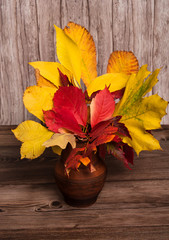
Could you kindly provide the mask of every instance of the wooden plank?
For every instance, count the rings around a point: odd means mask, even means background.
[[[63,29],[65,25],[66,26],[69,21],[72,21],[85,27],[88,28],[89,24],[89,17],[88,1],[86,0],[80,0],[76,1],[72,0],[66,1],[67,0],[62,0],[61,3],[61,9],[60,7],[61,12],[61,16],[60,20],[61,22],[61,26]]]
[[[162,0],[164,1],[155,1],[154,10],[154,29],[153,50],[153,65],[154,69],[157,68],[161,67],[162,68],[159,75],[159,83],[154,87],[153,94],[157,93],[167,101],[169,101],[169,91],[168,93],[169,87],[169,55],[165,53],[169,51],[165,50],[168,49],[166,44],[169,44],[168,38],[169,40],[169,30],[168,32],[169,26],[169,16],[168,12],[169,6],[169,1]],[[164,124],[168,122],[169,120],[169,114],[168,115],[167,115],[163,118],[162,123]],[[169,106],[168,105],[167,112],[169,113]]]
[[[103,229],[107,227],[124,227],[131,226],[135,227],[140,226],[146,227],[147,226],[169,226],[169,222],[168,207],[141,208],[134,209],[127,208],[127,204],[124,209],[109,208],[105,209],[104,208],[96,209],[91,208],[85,209],[75,209],[58,210],[43,212],[36,212],[33,206],[29,208],[28,206],[23,210],[14,209],[13,211],[10,211],[10,206],[6,211],[0,213],[1,217],[1,221],[0,230],[4,230],[8,228],[9,230],[22,229],[27,229],[28,232],[31,229],[39,229],[44,228],[53,229],[51,228],[58,229],[63,228],[64,225],[68,229],[72,229],[76,228],[80,229],[91,228],[92,231],[92,226],[99,227]]]
[[[107,68],[108,60],[110,55],[113,50],[112,41],[112,3],[113,5],[112,0],[99,1],[95,0],[89,0],[88,3],[89,13],[90,15],[89,30],[91,34],[92,35],[96,45],[97,55],[97,64],[98,76],[107,72]]]
[[[24,160],[20,160],[19,155],[19,149],[15,147],[11,148],[4,147],[0,149],[0,180],[1,184],[13,184],[14,181],[16,185],[21,183],[20,182],[27,184],[46,183],[54,183],[54,178],[53,174],[55,163],[58,157],[51,152],[47,152],[40,158],[32,161]],[[112,157],[108,157],[105,162],[107,166],[108,172],[107,177],[107,181],[130,181],[152,179],[156,180],[159,179],[169,179],[169,153],[164,151],[165,152],[159,152],[156,151],[152,152],[146,152],[141,154],[139,158],[135,158],[134,165],[130,171],[124,166],[122,162]],[[165,145],[167,150],[169,147],[169,141],[163,142],[163,146]],[[5,156],[8,152],[8,157]]]
[[[169,236],[169,230],[168,226],[142,227],[136,227],[132,226],[124,227],[108,227],[102,228],[92,227],[81,229],[74,228],[72,229],[67,229],[64,225],[62,229],[51,228],[53,229],[44,228],[42,229],[31,229],[31,231],[25,230],[1,230],[0,234],[1,240],[8,240],[6,239],[15,240],[33,240],[37,239],[46,240],[46,239],[51,240],[56,240],[54,239],[61,240],[65,239],[68,240],[76,240],[74,239],[83,240],[91,239],[94,240],[111,240],[109,239],[118,240],[136,240],[134,239],[141,240],[145,239],[148,240],[168,240]]]
[[[90,207],[90,209],[124,209],[128,208],[132,209],[139,208],[148,208],[165,207],[169,206],[169,193],[168,188],[169,184],[169,180],[164,180],[128,181],[124,181],[112,181],[106,182],[103,189],[98,198],[97,203]],[[12,212],[29,212],[32,207],[38,212],[45,212],[60,211],[70,210],[75,208],[70,207],[64,203],[63,198],[57,188],[55,183],[29,184],[20,182],[20,185],[16,185],[14,180],[13,184],[0,185],[1,196],[0,199],[1,212],[8,215]]]
[[[128,1],[118,0],[114,0],[113,3],[113,46],[114,50],[119,50],[132,51],[138,59],[140,67],[141,66],[148,63],[148,70],[152,71],[153,64],[152,60],[153,50],[153,30],[154,8],[154,0],[145,1],[133,0]],[[147,94],[148,96],[151,92]]]
[[[4,125],[7,124],[17,124],[27,118],[34,119],[25,109],[23,105],[22,99],[23,93],[27,86],[35,84],[35,78],[30,78],[29,72],[33,72],[28,65],[28,61],[34,60],[34,61],[39,59],[38,42],[38,34],[36,14],[36,0],[28,1],[18,1],[12,0],[10,1],[2,0],[1,5],[0,12],[2,21],[1,26],[1,39],[0,45],[2,46],[0,55],[2,60],[1,65],[1,78],[0,85],[1,93],[0,95],[1,101],[0,123]]]
[[[59,158],[50,149],[46,150],[44,154],[38,159],[32,161],[28,160],[20,160],[20,153],[19,149],[21,144],[15,138],[10,130],[12,128],[9,126],[7,127],[0,127],[0,182],[4,184],[12,184],[15,180],[15,184],[20,184],[21,180],[24,183],[54,183],[53,172],[55,161]],[[142,179],[142,180],[149,179],[169,179],[169,167],[168,163],[169,155],[168,151],[169,147],[169,141],[166,139],[169,139],[169,127],[165,125],[164,130],[155,131],[154,133],[159,140],[161,139],[161,145],[164,151],[157,151],[147,152],[145,151],[140,154],[139,158],[135,156],[134,167],[133,165],[132,170],[128,170],[120,161],[110,156],[106,158],[106,163],[108,171],[107,181],[111,181],[126,180],[130,181]]]
[[[113,50],[132,50],[139,59],[140,65],[148,63],[150,70],[163,66],[160,76],[160,82],[153,92],[157,92],[168,101],[168,68],[169,58],[166,50],[169,44],[168,39],[168,1],[164,0],[158,1],[151,0],[147,1],[133,0],[126,1],[120,0],[107,0],[103,1],[99,0],[81,0],[77,1],[73,0],[68,1],[64,0],[30,0],[32,1],[0,0],[1,9],[0,7],[1,22],[0,27],[1,32],[0,45],[2,46],[0,50],[1,59],[0,104],[0,124],[17,124],[27,119],[35,119],[24,107],[22,100],[23,93],[27,86],[35,84],[34,70],[28,64],[29,61],[36,61],[38,60],[51,61],[57,60],[55,52],[55,34],[53,24],[63,27],[70,21],[74,21],[86,27],[92,34],[96,43],[97,50],[98,70],[98,74],[106,73],[107,62],[110,54]],[[169,115],[164,117],[163,123],[169,123]]]
[[[61,5],[60,0],[47,0],[49,1],[43,0],[37,0],[36,3],[36,13],[37,21],[39,44],[38,46],[40,58],[37,60],[42,61],[49,61],[53,62],[57,59],[56,56],[56,47],[55,42],[56,34],[54,28],[54,24],[60,27],[61,27],[61,19],[60,21],[61,16],[60,7],[61,9],[60,3]],[[31,59],[32,62],[35,59]]]
[[[27,240],[31,239],[91,239],[95,240],[110,239],[139,239],[168,240],[169,236],[169,194],[168,190],[169,182],[169,155],[168,126],[164,126],[165,130],[159,130],[154,133],[160,141],[165,151],[142,152],[139,160],[135,158],[135,165],[132,172],[125,168],[121,162],[113,158],[108,157],[106,160],[108,168],[108,176],[104,187],[96,203],[91,207],[84,209],[73,208],[65,204],[62,196],[58,190],[55,183],[53,171],[55,161],[52,156],[47,153],[37,160],[31,161],[26,160],[19,161],[14,153],[20,149],[16,143],[10,130],[11,126],[7,127],[0,127],[0,230],[0,239],[23,239]],[[41,160],[47,157],[46,161]],[[8,142],[10,146],[6,146]]]

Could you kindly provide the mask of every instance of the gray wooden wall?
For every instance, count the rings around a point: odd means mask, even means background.
[[[55,52],[55,33],[53,24],[63,27],[71,20],[84,26],[90,31],[94,38],[96,44],[97,50],[98,70],[99,74],[105,73],[108,59],[110,54],[113,50],[129,50],[133,51],[139,60],[140,66],[148,62],[149,70],[153,70],[158,67],[163,67],[160,73],[158,85],[153,89],[153,93],[158,92],[160,96],[169,101],[169,4],[169,0],[0,0],[0,30],[1,34],[0,41],[1,68],[0,83],[0,125],[17,124],[26,119],[34,119],[24,107],[22,101],[22,95],[27,86],[35,84],[34,70],[28,64],[29,61],[35,61],[39,60],[46,61],[56,61],[57,59]],[[169,124],[169,114],[163,118],[163,124]]]

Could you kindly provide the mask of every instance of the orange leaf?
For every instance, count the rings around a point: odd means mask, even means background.
[[[72,22],[69,22],[67,26],[64,28],[64,32],[76,43],[80,51],[82,59],[82,73],[81,77],[86,86],[88,86],[91,81],[97,77],[97,71],[96,64],[97,66],[96,59],[96,51],[95,44],[92,37],[88,31],[83,27],[79,25]]]
[[[124,51],[114,51],[110,56],[108,63],[107,70],[108,73],[124,73],[128,75],[132,74],[133,73],[137,73],[139,69],[139,66],[138,61],[134,54],[133,53],[129,51],[130,52]]]
[[[37,84],[37,86],[44,87],[49,87],[56,88],[56,90],[57,90],[56,86],[41,75],[40,76],[40,72],[39,69],[35,69],[35,73]]]
[[[83,158],[80,159],[81,163],[82,163],[86,166],[90,163],[90,159],[87,157]]]

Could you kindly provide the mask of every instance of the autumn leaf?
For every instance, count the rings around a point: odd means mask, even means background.
[[[88,86],[92,80],[93,80],[97,77],[96,56],[96,51],[95,44],[92,37],[88,31],[83,27],[79,25],[72,22],[69,22],[65,28],[64,27],[64,32],[76,43],[79,49],[81,54],[82,64],[82,70],[81,77],[86,86]]]
[[[53,152],[58,155],[61,155],[62,151],[62,150],[63,149],[58,146],[53,146],[52,149]]]
[[[85,147],[81,147],[83,148],[76,148],[72,149],[68,157],[65,162],[65,170],[68,171],[69,174],[70,169],[78,170],[77,169],[79,168],[80,164],[80,160],[82,157],[83,152],[85,149]]]
[[[53,100],[54,106],[53,110],[56,111],[58,110],[56,109],[62,107],[64,111],[64,109],[65,109],[69,110],[77,121],[79,125],[86,126],[87,120],[87,106],[85,100],[85,95],[82,91],[82,90],[78,88],[73,86],[68,86],[70,87],[60,87],[58,91],[55,94]]]
[[[84,165],[86,166],[90,163],[90,159],[87,157],[83,157],[85,158],[80,158],[80,162]]]
[[[57,87],[61,86],[60,77],[60,75],[58,69],[59,68],[62,73],[68,76],[70,82],[72,78],[72,73],[62,65],[60,63],[56,62],[50,62],[38,61],[36,62],[32,62],[28,63],[35,69],[38,69],[40,73],[40,75],[49,81]]]
[[[74,135],[69,133],[65,133],[63,134],[59,133],[55,133],[50,139],[43,143],[43,146],[48,147],[54,146],[56,145],[63,149],[65,149],[68,143],[70,143],[73,149],[74,148],[76,147],[76,140]]]
[[[61,108],[57,108],[57,110],[53,111],[54,110],[44,111],[44,116],[45,122],[48,128],[52,131],[56,133],[60,132],[60,128],[61,129],[61,133],[63,128],[64,128],[78,135],[78,136],[85,137],[85,135],[82,131],[77,121],[72,113],[67,109],[60,107]]]
[[[111,154],[118,159],[123,162],[125,166],[129,169],[132,169],[129,167],[129,163],[133,165],[134,155],[133,149],[129,146],[126,144],[122,142],[118,143],[111,142],[107,144],[107,148],[108,154]]]
[[[138,61],[134,54],[130,51],[129,52],[125,51],[114,51],[110,56],[108,63],[107,70],[108,73],[124,73],[128,75],[131,75],[133,73],[137,73],[139,69]]]
[[[53,105],[53,98],[54,94],[56,91],[56,89],[52,87],[45,87],[35,86],[31,86],[26,89],[24,93],[23,100],[25,106],[27,110],[38,118],[42,121],[44,121],[43,112],[43,110],[48,110],[52,109]]]
[[[44,127],[40,124],[36,122],[29,120],[18,125],[18,127],[12,131],[17,139],[22,142],[23,142],[21,148],[21,156],[22,160],[24,158],[33,159],[39,157],[44,151],[46,147],[42,145],[43,143],[49,139],[50,139],[53,134],[53,133],[46,128]]]
[[[168,103],[161,98],[157,95],[155,95],[143,98],[144,95],[151,90],[158,80],[157,81],[157,76],[159,72],[159,69],[155,70],[148,78],[147,75],[147,67],[146,65],[141,68],[137,74],[132,74],[126,86],[126,89],[123,96],[121,100],[117,105],[117,108],[115,109],[114,116],[118,115],[122,116],[121,122],[125,124],[131,136],[131,139],[127,137],[123,137],[123,141],[128,144],[134,148],[137,154],[142,150],[150,150],[161,149],[158,141],[149,133],[146,130],[161,128],[160,123],[161,119],[166,113],[165,109],[166,109]]]
[[[57,89],[57,87],[52,83],[41,75],[39,69],[35,69],[35,75],[37,83],[37,86],[42,87],[48,87],[55,88],[56,91]]]
[[[111,118],[115,108],[115,103],[114,99],[111,94],[106,87],[106,88],[98,93],[94,99],[93,97],[90,107],[91,125],[92,128],[100,122],[108,120]]]
[[[67,76],[68,75],[63,74],[60,70],[59,67],[58,69],[60,77],[61,86],[67,86],[72,85]]]
[[[80,84],[81,70],[81,54],[79,49],[75,42],[61,29],[55,25],[56,35],[56,45],[57,55],[60,62],[60,63],[72,73],[78,83],[79,84]],[[60,69],[62,72],[62,73],[64,72]]]
[[[100,90],[103,90],[106,85],[110,92],[113,92],[121,89],[125,87],[127,82],[129,78],[129,76],[123,73],[108,73],[103,75],[102,75],[96,78],[91,82],[87,88],[87,90],[89,97],[93,94],[92,93],[96,92]]]

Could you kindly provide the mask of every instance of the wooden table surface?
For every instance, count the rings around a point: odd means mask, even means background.
[[[0,128],[0,240],[8,239],[25,240],[49,240],[56,239],[71,240],[75,239],[108,240],[120,239],[139,240],[169,240],[169,127],[165,126],[163,130],[155,132],[156,137],[160,140],[163,151],[142,152],[139,158],[135,157],[135,164],[132,171],[125,168],[121,162],[111,157],[107,157],[108,175],[105,185],[96,203],[90,207],[82,209],[74,208],[69,206],[64,203],[63,199],[56,186],[54,178],[54,168],[56,157],[47,151],[41,158],[31,161],[19,159],[19,148],[20,144],[14,137],[10,131],[10,127],[4,126]]]

